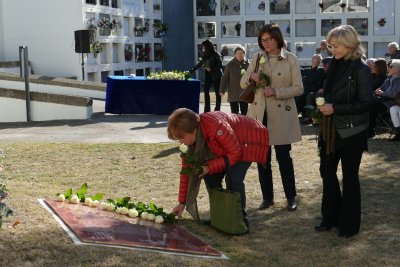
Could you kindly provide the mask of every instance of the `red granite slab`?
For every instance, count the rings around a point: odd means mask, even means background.
[[[218,257],[222,257],[221,253],[177,225],[168,223],[160,224],[136,218],[130,218],[125,215],[121,215],[114,212],[101,210],[100,208],[91,208],[85,205],[79,204],[70,204],[63,202],[57,202],[51,199],[45,199],[45,202],[79,238],[83,243],[91,243],[124,246],[159,250],[171,252],[191,254]]]

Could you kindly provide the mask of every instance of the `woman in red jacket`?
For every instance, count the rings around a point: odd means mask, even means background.
[[[196,162],[202,164],[198,174],[203,177],[208,188],[221,187],[221,182],[224,177],[226,168],[224,158],[228,159],[231,166],[232,181],[230,190],[235,191],[240,193],[244,220],[248,226],[247,215],[245,210],[246,204],[245,187],[243,182],[247,171],[252,162],[256,162],[261,163],[265,162],[269,144],[268,139],[268,130],[262,123],[254,119],[244,116],[236,114],[226,113],[218,111],[198,114],[189,109],[181,108],[173,112],[168,119],[168,137],[173,140],[178,140],[189,147],[188,153],[193,153]],[[187,172],[180,175],[179,204],[175,207],[173,211],[179,217],[186,207],[189,178]],[[182,160],[182,169],[186,168],[184,160]]]

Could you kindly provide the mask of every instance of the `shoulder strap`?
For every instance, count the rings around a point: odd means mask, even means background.
[[[229,160],[225,155],[224,159],[226,167],[226,173],[225,180],[227,187],[232,188],[232,181],[231,174],[232,176],[231,170],[231,166],[229,162]]]
[[[254,71],[254,72],[258,72],[259,66],[259,62],[262,55],[263,54],[259,53],[257,58],[256,65]]]

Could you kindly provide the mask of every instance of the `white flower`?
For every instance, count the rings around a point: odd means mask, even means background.
[[[241,75],[242,75],[247,71],[245,69],[241,69]]]
[[[100,208],[103,210],[108,210],[109,205],[107,204],[109,203],[103,202],[100,204]]]
[[[85,198],[85,204],[89,206],[91,206],[92,202],[92,200],[89,196],[89,198]]]
[[[128,215],[129,217],[134,218],[138,216],[138,211],[135,209],[130,209]]]
[[[182,153],[187,153],[188,150],[188,146],[182,143],[179,148]]]
[[[152,221],[154,221],[156,217],[154,214],[150,213],[147,215],[147,220]]]
[[[318,97],[317,96],[316,101],[317,106],[323,106],[325,103],[325,99],[322,97]]]
[[[125,207],[118,207],[116,210],[117,213],[122,214],[124,215],[129,213],[129,209],[128,209]]]
[[[162,224],[164,221],[163,217],[160,215],[159,215],[155,217],[155,222],[159,224]]]
[[[264,64],[266,62],[264,56],[261,56],[260,60],[259,61],[260,64]]]
[[[59,194],[57,197],[57,201],[62,202],[66,201],[65,200],[65,198],[64,194]]]
[[[147,220],[148,212],[142,212],[141,214],[141,218],[145,220]]]
[[[92,207],[97,207],[99,205],[99,201],[97,200],[95,200],[91,202],[89,206]]]
[[[108,205],[108,210],[110,211],[114,211],[115,209],[115,205],[111,203],[107,203]]]
[[[80,201],[77,195],[75,193],[71,198],[70,202],[73,204],[79,204]]]

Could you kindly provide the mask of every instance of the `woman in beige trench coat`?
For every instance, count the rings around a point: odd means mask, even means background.
[[[290,153],[292,143],[300,141],[301,139],[300,123],[297,115],[297,110],[294,97],[301,95],[303,92],[303,87],[299,65],[296,56],[283,48],[284,43],[283,36],[277,24],[268,24],[261,29],[258,38],[258,43],[262,52],[257,53],[253,58],[249,67],[241,79],[241,87],[245,89],[251,79],[259,83],[260,71],[270,76],[271,85],[266,87],[259,88],[256,90],[254,102],[250,105],[247,115],[260,121],[269,128],[270,140],[270,145],[274,146],[287,202],[287,210],[292,211],[297,209],[295,181],[293,163]],[[259,179],[263,196],[263,201],[258,209],[264,209],[274,205],[274,200],[271,164],[271,148],[266,163],[266,165],[258,164]],[[258,73],[254,73],[257,57],[261,54]]]

